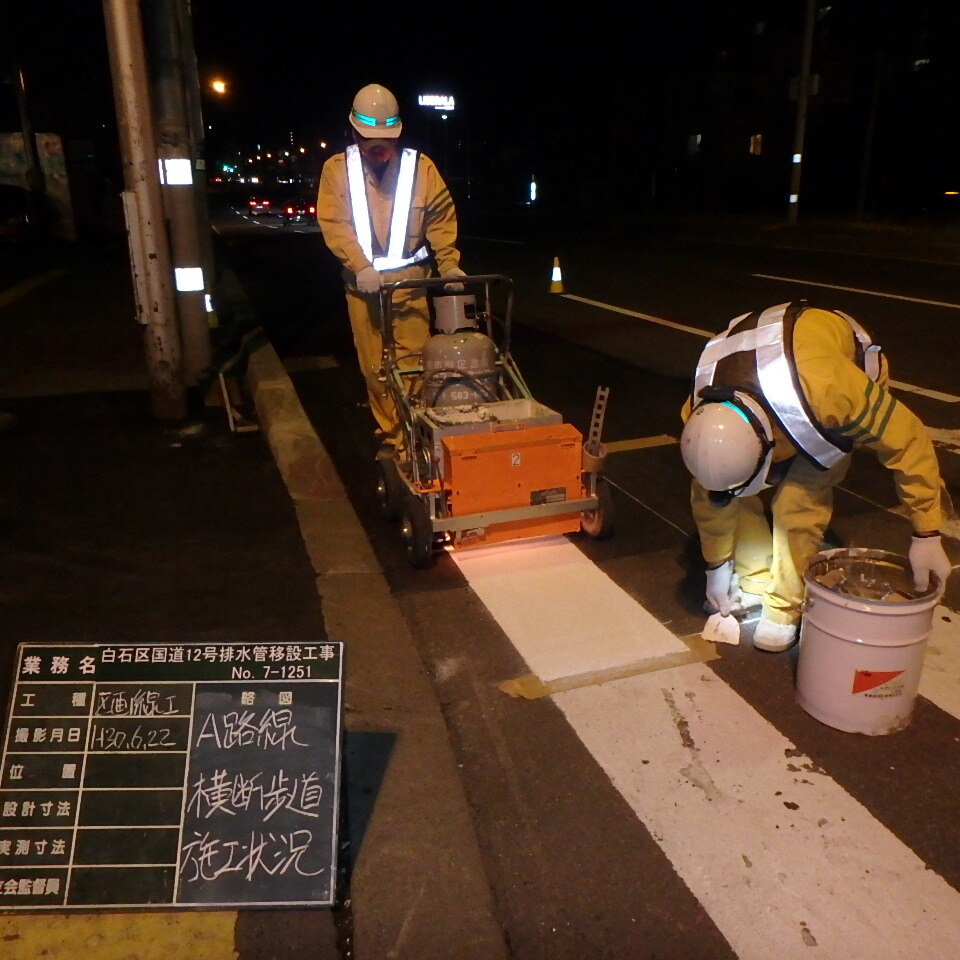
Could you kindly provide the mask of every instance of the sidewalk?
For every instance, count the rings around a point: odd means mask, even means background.
[[[440,708],[406,628],[329,458],[310,427],[284,369],[269,344],[250,355],[247,378],[262,431],[232,435],[223,409],[209,406],[185,424],[159,424],[150,417],[141,330],[135,322],[125,247],[119,244],[97,250],[56,250],[40,255],[5,257],[0,267],[0,412],[11,414],[0,433],[0,554],[4,569],[0,598],[6,643],[0,650],[0,673],[8,699],[15,645],[26,642],[313,642],[326,638],[345,641],[347,670],[342,805],[347,818],[340,865],[351,871],[347,902],[338,910],[106,914],[0,915],[0,960],[44,956],[52,960],[74,960],[96,946],[97,956],[147,960],[295,960],[339,958],[488,958],[507,957]],[[218,301],[224,325],[248,309],[234,276],[222,272]]]

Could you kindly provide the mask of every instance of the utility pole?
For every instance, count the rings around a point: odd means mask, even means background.
[[[807,0],[803,38],[801,69],[798,80],[797,99],[797,108],[794,139],[794,147],[792,159],[788,211],[788,223],[792,225],[797,222],[803,150],[804,146],[806,121],[811,84],[811,68],[813,37],[816,14],[817,0]]]
[[[201,258],[208,289],[212,290],[216,284],[216,266],[210,221],[205,146],[205,135],[201,105],[202,101],[200,80],[197,64],[193,27],[191,0],[176,0],[177,27],[181,41],[182,61],[185,82],[184,86],[192,152],[195,162],[194,192],[200,231]],[[213,328],[219,326],[215,301],[212,301],[208,317],[209,325]]]
[[[183,380],[189,386],[195,385],[201,374],[210,366],[211,354],[207,304],[211,302],[211,277],[204,267],[200,234],[209,230],[209,223],[200,222],[196,201],[196,156],[193,149],[185,87],[184,52],[176,8],[180,0],[146,0],[144,10],[153,81],[157,147],[162,186],[161,193],[169,227],[181,340]]]
[[[158,171],[157,154],[145,63],[146,59],[139,0],[103,0],[107,40],[112,73],[125,186],[123,196],[138,317],[143,326],[153,414],[160,420],[177,420],[186,418],[187,408],[181,369],[182,363],[175,302],[172,287],[173,274]]]

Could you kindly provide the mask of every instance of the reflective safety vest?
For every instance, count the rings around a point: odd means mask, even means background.
[[[817,467],[827,470],[852,450],[852,442],[839,436],[831,436],[815,418],[803,393],[793,355],[793,336],[797,318],[808,305],[806,301],[797,301],[742,315],[731,321],[726,330],[709,341],[699,359],[694,380],[693,403],[699,402],[701,389],[712,385],[738,388],[754,394],[774,417],[789,440]],[[856,362],[872,381],[877,381],[881,368],[880,349],[853,318],[839,310],[831,311],[848,322],[856,340]]]
[[[411,211],[418,156],[417,151],[410,148],[403,149],[400,158],[400,166],[396,190],[394,197],[386,252],[382,250],[373,228],[367,197],[365,177],[359,148],[354,144],[346,148],[347,176],[353,221],[358,241],[364,254],[376,270],[383,271],[398,269],[423,260],[429,256],[429,252],[425,246],[408,255],[406,250],[407,228]],[[374,252],[374,243],[378,246],[376,256]]]

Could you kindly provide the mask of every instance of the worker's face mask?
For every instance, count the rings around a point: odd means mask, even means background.
[[[390,161],[396,153],[396,141],[392,139],[380,138],[367,138],[357,137],[358,146],[362,156],[370,163],[376,166],[380,166]]]

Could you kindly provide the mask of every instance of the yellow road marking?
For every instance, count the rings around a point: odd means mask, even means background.
[[[0,310],[29,293],[36,288],[68,272],[66,269],[55,269],[24,281],[0,293]]]
[[[714,646],[703,639],[699,633],[680,638],[689,649],[642,660],[634,663],[544,682],[536,675],[530,674],[498,684],[501,691],[515,698],[538,699],[566,691],[600,684],[638,675],[695,663],[706,662],[720,658]]]
[[[657,435],[655,436],[605,443],[608,453],[612,453],[628,451],[678,443],[677,439],[668,435]]]
[[[42,957],[46,960],[76,960],[83,957],[96,957],[100,960],[174,960],[179,957],[194,960],[235,960],[237,955],[234,945],[235,912],[180,912],[26,915],[0,916],[0,960],[23,960]]]

